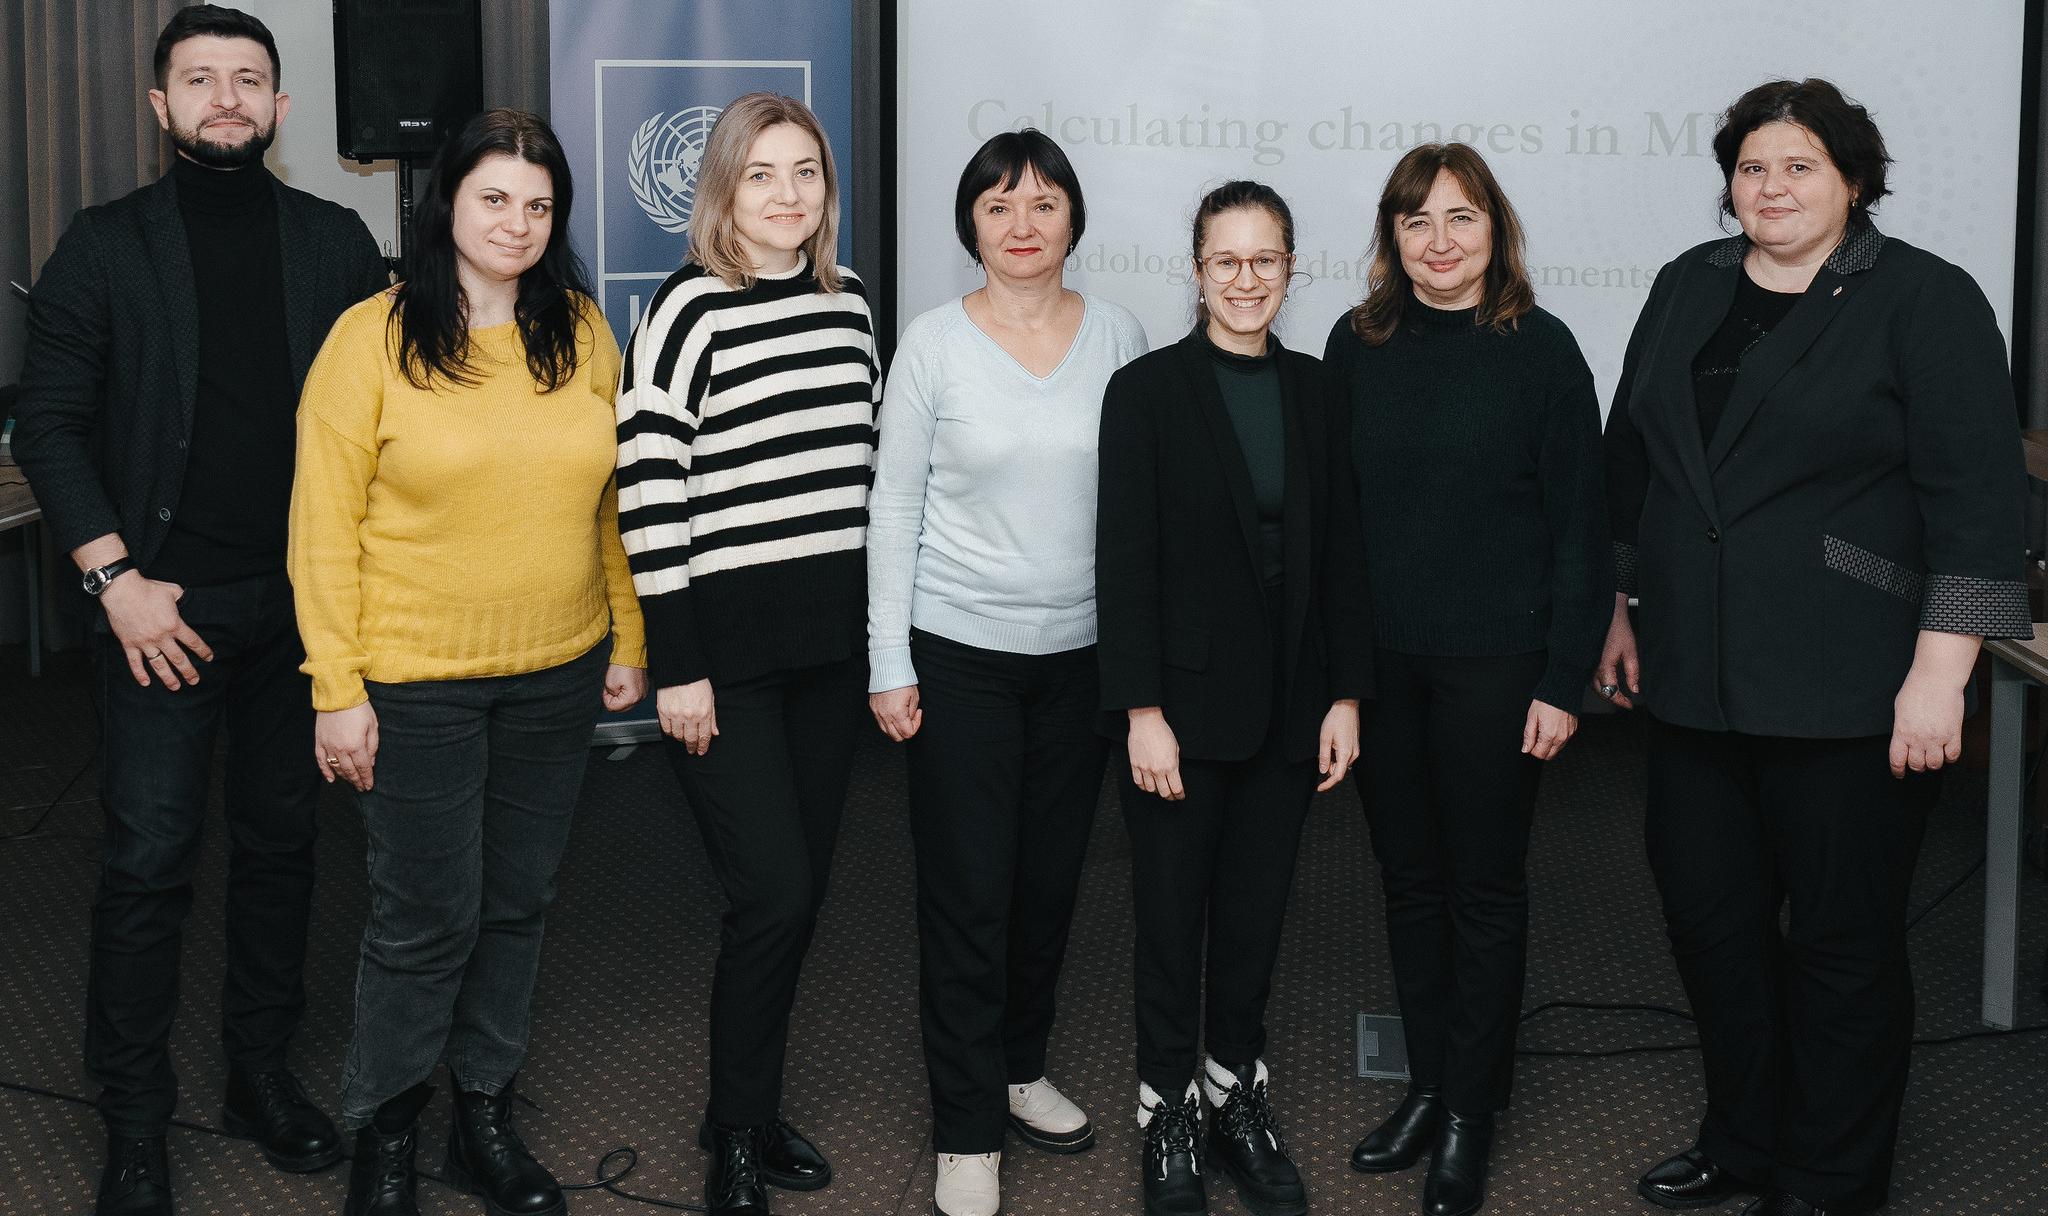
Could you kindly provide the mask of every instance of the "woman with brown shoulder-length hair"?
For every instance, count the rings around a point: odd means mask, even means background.
[[[1612,580],[1600,474],[1599,414],[1591,373],[1568,328],[1533,302],[1516,214],[1484,161],[1467,145],[1418,146],[1397,163],[1380,198],[1368,297],[1334,325],[1324,360],[1350,401],[1351,441],[1372,613],[1376,698],[1365,715],[1360,788],[1384,885],[1389,945],[1411,1065],[1411,1088],[1399,1107],[1353,1151],[1352,1166],[1365,1173],[1401,1171],[1432,1155],[1422,1209],[1433,1216],[1463,1216],[1481,1209],[1495,1113],[1507,1105],[1523,980],[1528,911],[1524,865],[1540,769],[1575,733],[1576,710],[1603,643]]]

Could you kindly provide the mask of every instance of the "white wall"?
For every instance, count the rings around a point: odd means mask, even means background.
[[[284,89],[291,97],[291,109],[267,158],[271,169],[289,185],[355,209],[388,255],[395,255],[397,239],[396,162],[380,161],[366,167],[337,155],[335,62],[331,5],[323,0],[235,0],[235,6],[260,19],[270,28],[278,44]]]

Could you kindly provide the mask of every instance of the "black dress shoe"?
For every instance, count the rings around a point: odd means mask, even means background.
[[[257,1141],[266,1160],[277,1169],[298,1173],[322,1170],[342,1159],[342,1140],[333,1122],[309,1100],[295,1076],[286,1068],[247,1071],[230,1066],[221,1114],[222,1126],[229,1134]]]
[[[1446,1109],[1424,1185],[1423,1204],[1424,1216],[1471,1216],[1483,1207],[1494,1125],[1493,1113],[1462,1115]]]
[[[152,1137],[126,1137],[109,1133],[105,1161],[96,1199],[95,1216],[173,1216],[173,1205],[165,1137],[160,1135]]]
[[[759,1171],[764,1183],[791,1191],[810,1191],[820,1189],[829,1184],[833,1176],[831,1164],[804,1136],[779,1116],[760,1128]],[[712,1146],[712,1127],[708,1119],[700,1124],[697,1136],[699,1147],[708,1151]]]
[[[416,1133],[418,1116],[432,1096],[433,1086],[423,1083],[381,1104],[371,1123],[356,1132],[344,1216],[419,1216],[416,1200]]]
[[[1400,1104],[1382,1123],[1355,1146],[1350,1159],[1352,1168],[1363,1173],[1383,1173],[1407,1170],[1417,1164],[1433,1145],[1444,1111],[1441,1088],[1411,1085]]]
[[[712,1216],[768,1216],[769,1209],[761,1167],[763,1129],[759,1127],[730,1128],[714,1124],[710,1129],[711,1161],[705,1184],[708,1213]]]
[[[1143,1177],[1143,1210],[1146,1216],[1196,1216],[1207,1211],[1206,1192],[1197,1140],[1200,1128],[1200,1096],[1190,1091],[1178,1102],[1165,1099],[1152,1108],[1145,1129],[1141,1157]]]
[[[1267,1084],[1255,1063],[1231,1070],[1233,1081],[1211,1122],[1207,1157],[1232,1179],[1243,1203],[1256,1216],[1307,1216],[1308,1206],[1305,1189],[1270,1108]]]
[[[1690,1149],[1660,1163],[1641,1177],[1637,1188],[1639,1195],[1650,1202],[1671,1209],[1686,1209],[1715,1206],[1736,1195],[1758,1189],[1733,1176],[1698,1149]]]
[[[552,1174],[532,1157],[513,1127],[510,1109],[512,1090],[510,1083],[496,1095],[456,1089],[445,1166],[452,1184],[484,1198],[488,1216],[561,1216],[568,1211],[564,1195]]]

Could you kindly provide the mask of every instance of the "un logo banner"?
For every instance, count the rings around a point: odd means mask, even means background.
[[[697,180],[706,141],[724,105],[737,96],[761,89],[810,101],[813,68],[810,61],[595,60],[594,160],[595,188],[591,194],[595,241],[583,245],[579,223],[579,251],[590,265],[605,313],[623,345],[660,282],[682,264],[695,205]]]

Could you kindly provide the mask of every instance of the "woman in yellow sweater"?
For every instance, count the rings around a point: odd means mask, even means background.
[[[343,1079],[344,1122],[357,1133],[346,1214],[412,1214],[414,1126],[444,1053],[456,1093],[446,1170],[500,1210],[530,1216],[567,1211],[557,1183],[522,1146],[508,1119],[512,1081],[524,1055],[543,927],[600,703],[621,710],[645,693],[643,628],[617,526],[612,403],[621,358],[569,249],[570,173],[556,137],[537,116],[500,109],[476,117],[440,152],[415,214],[416,259],[407,283],[355,306],[337,321],[308,377],[300,407],[288,561],[317,713],[315,759],[327,777],[354,785],[368,834],[372,908],[362,943],[354,1032]]]

